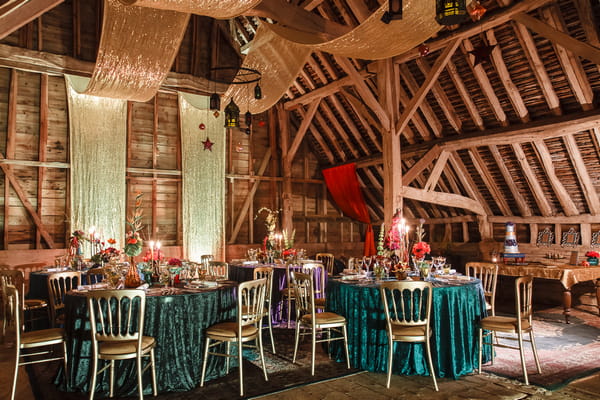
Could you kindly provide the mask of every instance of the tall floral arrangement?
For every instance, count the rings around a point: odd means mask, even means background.
[[[129,228],[125,240],[124,253],[131,257],[135,257],[141,253],[143,245],[143,240],[139,233],[142,228],[142,216],[143,212],[142,205],[142,193],[137,193],[135,200],[134,212],[127,218],[126,223]]]
[[[430,253],[431,251],[430,245],[424,241],[425,234],[424,230],[423,225],[425,221],[424,219],[420,219],[419,224],[416,229],[416,242],[412,248],[412,253],[415,258],[420,260],[424,259],[426,255]]]
[[[267,235],[265,237],[263,241],[263,250],[270,250],[275,248],[275,232],[278,223],[280,210],[273,210],[266,207],[261,207],[258,211],[254,219],[258,219],[263,212],[266,213],[264,223],[267,231]]]

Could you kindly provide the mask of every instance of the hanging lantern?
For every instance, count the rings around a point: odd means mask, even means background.
[[[466,4],[466,0],[436,0],[436,18],[437,22],[441,25],[454,25],[458,24],[463,21],[468,14]]]
[[[239,127],[239,116],[240,112],[239,107],[235,103],[232,98],[229,103],[225,108],[225,127]]]
[[[402,0],[388,0],[388,10],[381,16],[381,21],[388,25],[392,20],[402,20]]]
[[[254,97],[257,101],[258,100],[262,99],[262,90],[258,82],[254,88]]]
[[[216,111],[220,110],[220,97],[217,93],[213,93],[210,97],[210,110],[214,110]]]
[[[245,123],[247,127],[250,127],[252,123],[252,115],[248,110],[245,114]]]

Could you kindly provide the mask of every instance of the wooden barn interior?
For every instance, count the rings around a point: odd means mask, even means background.
[[[23,268],[28,273],[52,264],[67,251],[74,230],[88,231],[89,226],[75,226],[73,117],[70,113],[68,77],[97,79],[108,64],[117,68],[131,61],[109,54],[109,28],[130,34],[113,39],[114,48],[142,46],[155,33],[174,28],[168,21],[125,27],[107,24],[108,9],[126,13],[138,8],[183,21],[180,38],[155,49],[168,64],[155,91],[146,100],[124,95],[124,164],[125,216],[134,213],[141,193],[143,241],[160,240],[165,257],[194,258],[186,248],[186,209],[205,207],[202,199],[186,198],[186,141],[182,137],[182,95],[221,96],[220,117],[207,108],[199,112],[191,128],[201,157],[224,154],[224,173],[199,189],[208,196],[224,189],[222,241],[216,251],[224,261],[246,258],[248,249],[261,248],[267,233],[262,208],[278,211],[277,231],[295,232],[294,248],[306,250],[307,254],[332,253],[338,262],[365,255],[365,235],[371,226],[375,244],[399,212],[413,231],[421,223],[433,256],[443,256],[461,273],[469,261],[503,262],[507,222],[513,222],[522,263],[582,265],[589,251],[600,251],[600,3],[596,0],[468,0],[470,14],[457,23],[445,26],[435,23],[434,1],[427,2],[428,22],[409,22],[421,2],[404,0],[404,15],[386,23],[378,21],[389,0],[272,0],[231,2],[244,9],[236,15],[194,12],[174,1],[128,0],[3,0],[0,5],[0,262],[7,269]],[[353,163],[368,214],[360,221],[343,213],[331,196],[322,171]],[[375,19],[379,34],[355,45],[357,52],[329,44]],[[534,301],[559,306],[567,295],[556,280],[537,280]],[[266,29],[271,37],[307,37],[305,41],[278,43],[284,54],[252,51]],[[572,304],[595,302],[599,275],[573,288]],[[227,103],[233,97],[240,110],[240,126],[212,130],[212,124],[224,116]],[[107,146],[96,152],[91,143],[87,158],[100,170],[116,156]],[[497,302],[512,299],[514,280],[498,279]],[[156,72],[137,65],[137,84],[146,91],[143,74],[152,79]],[[257,82],[236,81],[245,67],[259,74]],[[263,100],[254,106],[254,91],[257,84],[263,89]],[[403,36],[385,34],[396,24],[403,24]],[[119,225],[121,241],[127,228],[123,217]],[[103,98],[111,98],[110,81],[104,91]],[[389,46],[399,49],[391,56],[384,50]],[[302,61],[295,70],[292,59],[296,56]],[[244,119],[246,111],[252,113],[250,125]],[[105,135],[106,128],[98,125],[98,135]]]

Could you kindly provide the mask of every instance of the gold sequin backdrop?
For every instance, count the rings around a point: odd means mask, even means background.
[[[181,132],[183,212],[183,239],[184,257],[194,261],[200,261],[200,256],[206,254],[213,254],[217,260],[225,260],[225,159],[226,137],[224,125],[223,112],[218,118],[214,117],[213,112],[209,110],[209,97],[186,94],[179,92],[179,109],[181,125]],[[203,143],[208,138],[213,143],[212,151],[205,149]],[[206,128],[202,130],[198,128],[200,124],[204,124]]]
[[[98,97],[79,93],[86,87],[88,78],[84,78],[65,75],[67,91],[70,138],[70,166],[71,226],[73,230],[80,229],[86,232],[93,226],[100,230],[105,239],[114,238],[120,247],[123,247],[126,207],[126,101]],[[89,247],[85,251],[84,255],[88,257]]]
[[[170,69],[180,46],[190,15],[186,13],[142,7],[129,7],[122,4],[117,0],[105,0],[102,33],[96,63],[90,83],[85,92],[91,95],[146,102],[154,96]]]

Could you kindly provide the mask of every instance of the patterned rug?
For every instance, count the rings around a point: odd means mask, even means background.
[[[359,373],[358,369],[347,369],[346,364],[336,362],[330,359],[321,346],[317,346],[317,351],[315,363],[315,375],[311,376],[310,341],[307,337],[300,345],[296,364],[292,363],[294,336],[294,330],[278,328],[274,330],[277,354],[272,354],[270,341],[266,329],[264,337],[265,359],[269,381],[265,381],[259,360],[258,353],[254,350],[244,349],[244,379],[245,397],[239,397],[239,376],[237,367],[232,368],[227,376],[206,382],[204,388],[198,387],[188,392],[160,393],[155,399],[164,400],[209,399],[213,400],[248,399],[304,385]],[[53,383],[58,363],[47,363],[27,367],[32,387],[36,400],[80,400],[87,399],[89,395],[85,393],[67,393],[59,391]]]
[[[565,323],[561,307],[539,310],[535,310],[533,323],[536,345],[541,366],[542,374],[538,374],[530,345],[525,343],[525,355],[530,384],[538,385],[551,390],[557,389],[576,379],[592,374],[600,369],[600,319],[597,308],[583,308],[573,309],[570,320],[570,325]],[[494,365],[487,364],[482,367],[484,371],[523,381],[521,364],[519,351],[497,347]],[[517,341],[500,341],[510,345],[517,345]]]

